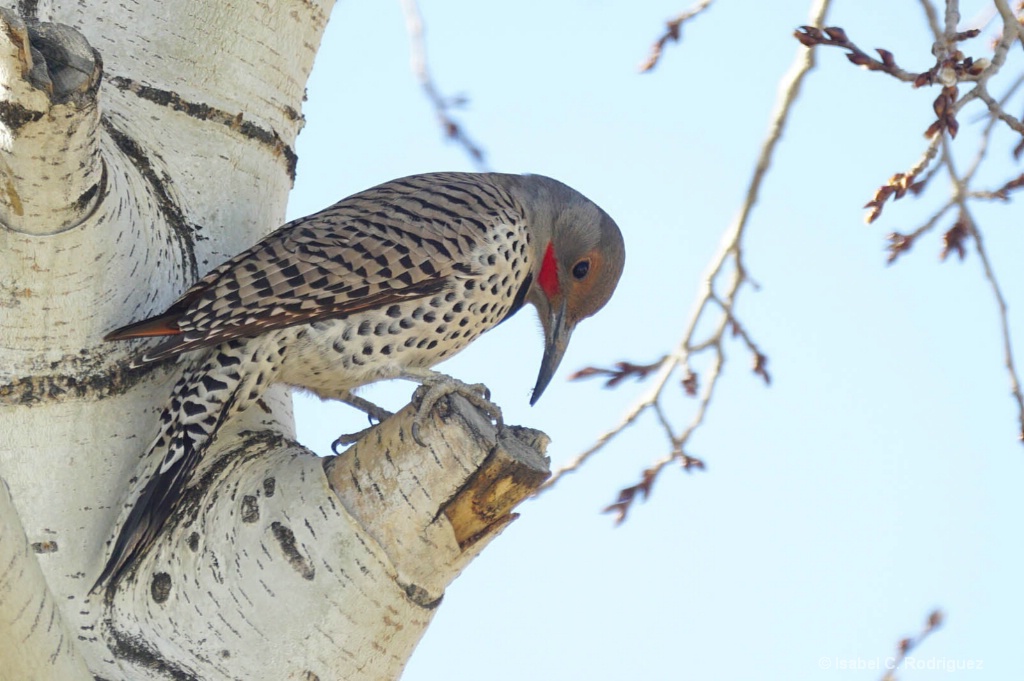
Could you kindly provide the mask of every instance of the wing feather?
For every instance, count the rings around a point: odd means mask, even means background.
[[[474,269],[473,251],[488,238],[488,229],[518,210],[510,195],[481,174],[440,173],[399,179],[353,195],[315,214],[291,222],[207,274],[164,313],[110,332],[106,340],[165,335],[169,337],[145,354],[143,362],[154,361],[238,337],[249,337],[274,329],[326,319],[340,319],[365,310],[434,295]],[[468,196],[485,197],[472,203]]]

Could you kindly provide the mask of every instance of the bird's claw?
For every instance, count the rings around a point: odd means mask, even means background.
[[[427,446],[421,436],[421,427],[440,399],[453,394],[459,394],[493,421],[499,429],[504,425],[501,409],[490,400],[490,391],[484,384],[468,384],[448,376],[441,375],[434,379],[424,381],[413,394],[413,402],[418,404],[411,428],[412,437],[421,446]]]
[[[341,449],[356,442],[375,428],[377,427],[377,423],[354,433],[341,434],[331,443],[331,451],[336,455],[342,454]]]
[[[371,426],[356,432],[340,435],[331,443],[331,450],[336,455],[340,454],[340,449],[356,442],[369,433],[381,422],[394,414],[365,399],[348,392],[337,399],[366,413]]]

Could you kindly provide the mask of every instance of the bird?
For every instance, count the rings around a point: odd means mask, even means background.
[[[161,464],[150,476],[135,483],[142,489],[114,537],[112,551],[93,589],[114,584],[148,551],[176,507],[215,435],[228,419],[257,403],[267,386],[279,382],[325,398],[346,400],[353,389],[381,380],[403,378],[421,383],[437,396],[470,387],[430,369],[531,303],[536,309],[543,329],[544,349],[530,404],[535,404],[552,379],[578,323],[606,306],[622,274],[626,254],[621,231],[609,215],[582,194],[558,181],[543,175],[451,172],[414,175],[390,181],[350,196],[314,214],[291,221],[202,277],[163,313],[110,331],[104,341],[157,337],[161,339],[132,362],[139,366],[181,356],[187,364],[159,418],[159,431],[147,453]]]

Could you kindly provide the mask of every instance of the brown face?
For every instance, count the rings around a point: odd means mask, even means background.
[[[565,292],[567,317],[573,324],[594,314],[604,306],[610,298],[621,272],[621,267],[611,267],[601,250],[594,248],[584,253],[574,262],[567,265],[568,274],[563,278],[566,282]]]

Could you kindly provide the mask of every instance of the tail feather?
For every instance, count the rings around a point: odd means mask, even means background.
[[[177,326],[177,321],[181,314],[175,313],[166,313],[161,315],[124,326],[107,333],[102,340],[107,341],[125,340],[135,338],[176,335],[181,333]]]
[[[180,457],[165,471],[161,470],[149,479],[120,530],[109,559],[91,591],[95,592],[101,585],[118,581],[128,567],[144,554],[147,548],[151,545],[182,497],[188,479],[201,458],[202,451],[189,447],[184,456]]]
[[[104,584],[113,584],[146,553],[178,506],[188,483],[223,423],[233,415],[247,408],[259,397],[278,365],[265,360],[279,354],[261,352],[262,362],[256,361],[244,339],[235,339],[216,347],[185,372],[172,391],[171,398],[161,415],[161,429],[146,458],[160,457],[160,465],[147,479],[132,508],[120,527],[111,554],[92,591]]]

